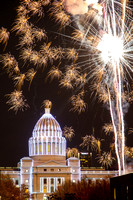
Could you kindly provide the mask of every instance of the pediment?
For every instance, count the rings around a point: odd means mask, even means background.
[[[52,166],[56,166],[65,167],[67,166],[63,164],[65,163],[57,162],[59,161],[50,160],[46,162],[45,162],[41,165],[37,166],[40,167]]]

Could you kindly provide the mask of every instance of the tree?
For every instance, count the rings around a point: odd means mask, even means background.
[[[56,200],[54,199],[61,200],[69,200],[67,199],[76,200],[109,200],[111,199],[110,192],[110,184],[108,180],[97,180],[95,181],[83,179],[81,182],[74,183],[70,182],[65,182],[62,186],[58,187],[58,189],[50,196],[50,200]]]
[[[17,187],[16,186],[13,181],[10,177],[9,175],[5,175],[1,174],[0,181],[0,195],[2,199],[3,200],[25,200],[26,198],[28,199],[32,197],[30,196],[29,192],[26,191],[26,187],[23,183],[23,185],[21,185],[21,188]]]

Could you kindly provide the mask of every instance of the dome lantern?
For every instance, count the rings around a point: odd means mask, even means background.
[[[45,114],[50,114],[50,113],[52,106],[52,102],[48,100],[44,100],[43,103],[43,104],[45,108]]]

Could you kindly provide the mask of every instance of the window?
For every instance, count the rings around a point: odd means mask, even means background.
[[[43,143],[43,149],[45,155],[46,153],[46,142]]]
[[[60,154],[62,154],[62,144],[60,144]]]
[[[51,171],[54,171],[54,169],[51,169]]]
[[[57,154],[57,143],[55,146],[55,154]]]
[[[55,154],[55,142],[53,142],[52,145],[53,154]]]
[[[42,152],[42,145],[43,144],[39,143],[40,151],[41,154]]]
[[[45,185],[43,191],[45,193],[47,193],[47,187]]]
[[[59,177],[61,176],[57,177],[54,176],[50,177],[52,176],[48,177],[50,176],[46,177],[46,176],[44,177],[40,177],[40,192],[46,194],[46,193],[50,193],[54,192],[57,187],[60,186],[61,186],[62,183],[64,183],[65,179],[64,177]]]
[[[25,193],[28,193],[29,191],[27,187],[25,190]]]
[[[52,152],[51,151],[51,145],[49,141],[48,143],[48,153]]]
[[[51,178],[51,184],[54,184],[54,180],[55,179]]]
[[[55,187],[51,186],[51,192],[54,192],[54,188]]]
[[[57,154],[59,154],[59,143],[57,141]]]
[[[116,188],[114,188],[114,200],[116,200]]]
[[[57,181],[59,185],[60,183],[61,185],[61,179],[59,177]]]
[[[57,154],[59,154],[59,143],[58,142],[56,143],[55,152]]]
[[[47,169],[44,169],[44,171],[47,171]]]
[[[37,144],[35,144],[35,154],[37,154]]]
[[[15,185],[18,185],[18,180],[15,180]]]
[[[47,184],[47,180],[48,179],[44,178],[44,184]]]

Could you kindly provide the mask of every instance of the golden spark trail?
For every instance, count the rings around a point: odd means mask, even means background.
[[[113,108],[113,106],[111,102],[111,99],[110,92],[108,92],[109,94],[109,100],[110,110],[112,122],[114,128],[115,140],[115,148],[118,164],[119,175],[120,175],[125,172],[125,158],[124,154],[125,144],[124,125],[124,121],[122,105],[122,77],[124,75],[120,73],[122,73],[122,68],[119,57],[115,59],[115,58],[112,57],[112,65],[114,76],[113,84],[114,90],[114,94],[115,108]],[[112,25],[113,31],[112,29],[112,34],[115,38],[117,36],[117,32],[116,19],[114,5],[114,0],[112,0],[112,19],[113,27]],[[124,29],[125,13],[125,11],[126,1],[124,0],[122,6],[123,11],[122,14],[121,32],[121,36],[123,40]],[[114,119],[114,114],[117,114],[116,115],[116,119]],[[112,88],[109,88],[109,90],[112,90]],[[116,113],[113,114],[113,111],[114,112]]]
[[[103,35],[97,47],[101,52],[101,56],[105,64],[105,65],[108,69],[107,74],[104,75],[108,77],[108,73],[111,69],[111,75],[112,83],[105,83],[105,87],[109,88],[108,89],[110,110],[111,115],[112,123],[114,127],[115,141],[115,148],[118,164],[119,175],[120,175],[125,172],[125,160],[124,156],[125,142],[124,127],[123,106],[122,91],[123,93],[123,69],[124,67],[122,62],[121,62],[123,57],[124,51],[124,27],[125,7],[126,5],[125,0],[122,6],[122,15],[121,17],[121,13],[118,20],[116,13],[114,0],[111,0],[110,11],[109,13],[107,9],[105,10],[106,14],[105,15],[107,19],[104,19],[106,23],[104,23],[104,30],[106,31]],[[121,23],[118,22],[119,18],[122,17]],[[117,46],[120,47],[116,50]]]

